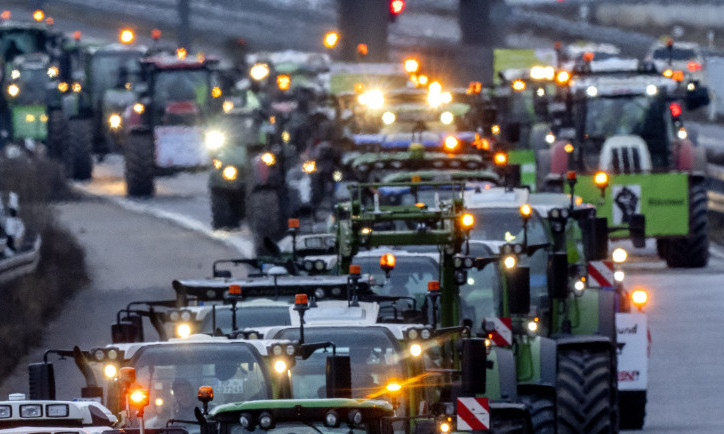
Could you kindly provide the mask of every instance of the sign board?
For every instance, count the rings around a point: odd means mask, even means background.
[[[494,317],[485,319],[486,325],[490,324],[494,324],[494,329],[491,333],[491,340],[494,345],[499,346],[508,346],[512,345],[513,339],[512,326],[512,322],[511,318],[500,318]]]
[[[647,328],[647,316],[642,313],[616,313],[617,345],[618,377],[618,389],[623,391],[636,390],[647,390],[648,356],[650,341],[650,335]]]
[[[457,398],[457,431],[479,431],[489,429],[490,423],[489,405],[488,398]]]
[[[187,167],[198,167],[205,166],[210,164],[210,158],[206,149],[203,135],[201,129],[197,127],[181,126],[159,126],[154,129],[156,156],[156,166],[162,168]]]
[[[608,260],[602,261],[589,261],[588,266],[589,286],[594,287],[602,287],[600,288],[612,287],[615,285],[614,276],[614,271],[613,262]]]

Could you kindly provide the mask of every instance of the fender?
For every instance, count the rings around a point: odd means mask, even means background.
[[[673,145],[673,153],[674,165],[677,170],[690,172],[694,170],[696,165],[695,150],[692,142],[687,139],[682,140],[674,140]]]
[[[513,403],[489,402],[491,428],[497,426],[496,421],[508,421],[513,420],[522,422],[524,426],[522,433],[532,433],[532,422],[529,411],[526,405],[523,404]],[[496,432],[494,429],[488,432]]]
[[[613,343],[610,338],[603,336],[590,335],[584,336],[572,336],[563,336],[557,339],[556,338],[558,350],[573,348],[582,348],[586,347],[589,348],[606,349],[613,352],[615,349]]]
[[[515,359],[512,350],[500,348],[496,348],[498,373],[499,373],[500,394],[502,399],[506,401],[517,401],[517,376]]]
[[[551,149],[551,167],[550,173],[555,174],[562,175],[566,173],[568,169],[568,155],[564,148],[567,142],[559,141],[554,144]]]

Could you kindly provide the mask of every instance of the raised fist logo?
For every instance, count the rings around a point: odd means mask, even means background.
[[[622,215],[621,221],[624,223],[629,223],[632,215],[636,212],[639,199],[633,191],[627,187],[623,187],[616,196],[614,200],[615,203],[621,211]]]

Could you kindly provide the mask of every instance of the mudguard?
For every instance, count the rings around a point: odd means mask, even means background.
[[[531,338],[526,342],[519,342],[518,347],[517,366],[519,389],[520,391],[525,386],[535,386],[533,387],[546,386],[555,387],[557,368],[557,360],[556,356],[557,346],[555,339],[540,337]]]
[[[562,336],[556,339],[558,350],[581,347],[596,348],[603,348],[613,350],[613,343],[609,337],[592,335],[582,336]]]

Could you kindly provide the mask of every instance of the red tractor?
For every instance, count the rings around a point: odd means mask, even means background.
[[[125,177],[128,196],[150,196],[154,194],[154,176],[160,173],[169,173],[208,166],[211,160],[205,144],[204,132],[211,119],[222,110],[221,90],[216,69],[217,60],[207,59],[187,58],[180,48],[177,57],[165,54],[141,59],[144,84],[139,88],[136,102],[125,110],[123,125],[125,129],[124,151],[125,161]]]

